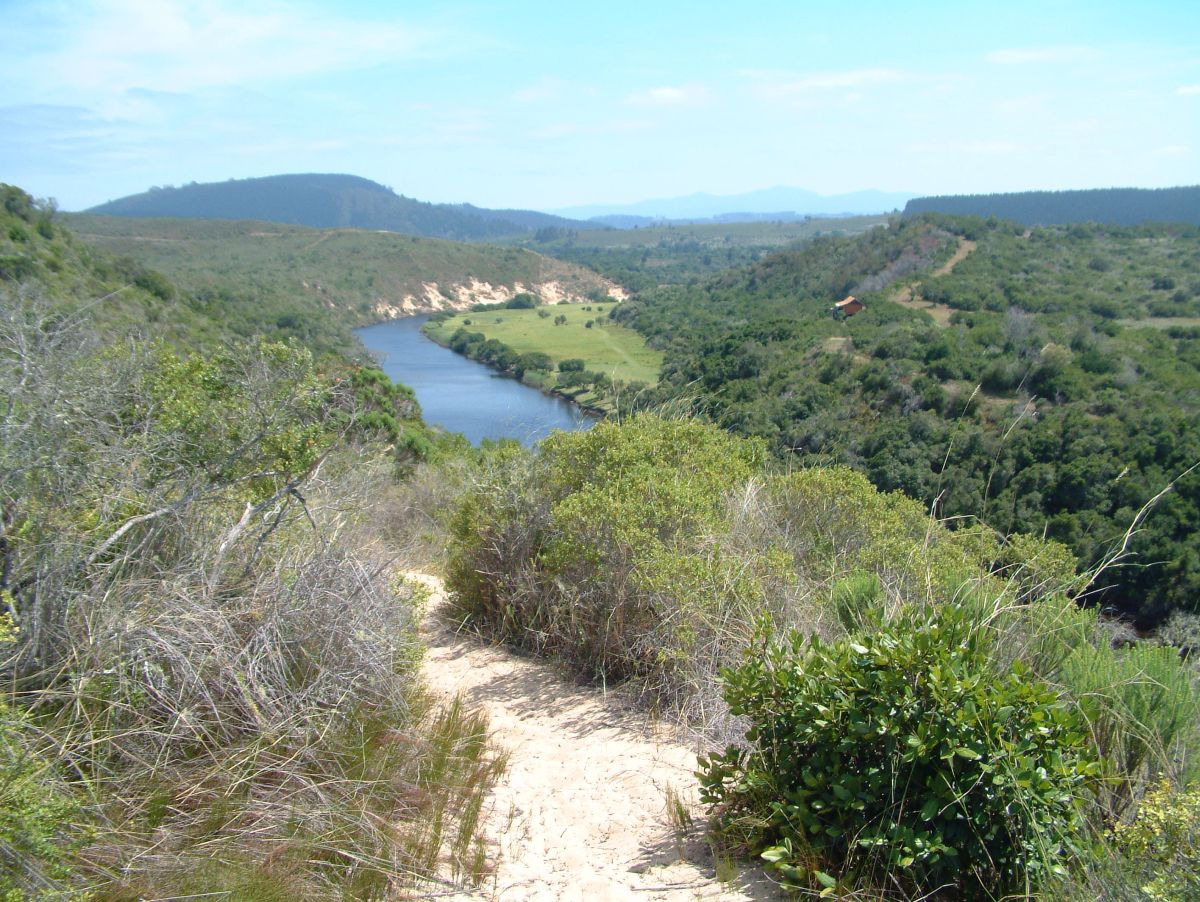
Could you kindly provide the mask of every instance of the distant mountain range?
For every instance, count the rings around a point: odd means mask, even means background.
[[[85,212],[99,215],[146,218],[164,217],[239,220],[260,220],[322,228],[350,228],[391,231],[404,234],[459,240],[479,240],[528,232],[547,227],[581,229],[601,228],[599,224],[576,221],[545,213],[523,210],[491,210],[468,205],[433,204],[410,199],[366,178],[338,174],[295,174],[153,189],[98,205]]]
[[[1035,191],[995,194],[922,197],[909,201],[904,210],[906,217],[931,212],[1001,218],[1031,226],[1093,222],[1120,225],[1135,225],[1147,222],[1176,222],[1200,225],[1200,185],[1155,189],[1119,188],[1057,191]]]
[[[776,187],[735,195],[716,195],[701,193],[681,197],[657,199],[625,204],[597,204],[570,207],[551,211],[557,215],[579,220],[596,220],[619,227],[628,227],[656,220],[713,221],[749,221],[757,219],[786,219],[806,216],[867,215],[902,209],[915,194],[866,190],[843,194],[826,196],[802,189],[786,187]]]

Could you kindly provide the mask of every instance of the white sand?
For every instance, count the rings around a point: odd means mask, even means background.
[[[738,900],[779,898],[774,886],[754,867],[730,884],[720,883],[700,831],[696,797],[696,752],[673,740],[665,729],[626,709],[597,690],[570,685],[546,666],[453,632],[435,616],[443,601],[441,581],[424,574],[412,574],[435,592],[427,625],[426,682],[433,691],[450,696],[456,693],[488,713],[495,743],[510,752],[509,770],[493,797],[485,828],[499,866],[479,892],[456,894],[459,899],[526,900],[636,900],[676,902],[689,899]],[[666,817],[668,787],[691,802],[698,825],[685,840],[678,839]]]

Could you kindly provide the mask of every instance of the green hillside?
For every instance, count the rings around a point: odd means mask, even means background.
[[[289,264],[261,247],[333,248],[344,274],[382,264],[361,234],[206,222],[113,238],[166,250],[191,280],[203,280],[196,228],[210,230],[223,287],[203,293],[74,237],[49,207],[6,185],[0,192],[0,431],[0,889],[4,899],[366,899],[487,892],[504,873],[480,827],[507,758],[489,740],[486,720],[459,701],[436,705],[420,682],[426,591],[399,574],[419,566],[445,568],[453,619],[686,724],[708,747],[697,763],[708,846],[721,863],[745,855],[795,892],[845,898],[1185,900],[1200,883],[1196,666],[1171,645],[1138,640],[1076,601],[1093,577],[1055,536],[1085,554],[1138,519],[1137,508],[1200,456],[1199,233],[1196,229],[1043,229],[941,217],[910,219],[854,237],[827,237],[704,280],[645,292],[634,301],[537,308],[531,296],[441,319],[451,338],[557,378],[584,379],[601,346],[648,375],[662,352],[664,383],[622,398],[622,415],[526,449],[508,443],[474,450],[425,430],[410,392],[336,352],[345,314],[271,286]],[[1101,600],[1153,621],[1173,610],[1167,640],[1193,643],[1198,485],[1180,477],[1129,539],[1136,557],[1100,577]],[[743,436],[691,417],[626,414],[630,405],[689,398]],[[828,305],[850,291],[868,305],[848,322],[831,319]],[[673,790],[665,798],[681,843],[697,828]],[[539,673],[527,718],[555,689]],[[526,698],[504,667],[505,700]],[[261,284],[231,291],[259,263]]]
[[[431,879],[466,887],[483,879],[477,812],[503,769],[481,714],[428,700],[420,678],[422,591],[392,577],[393,567],[411,565],[414,545],[403,522],[380,528],[403,501],[400,480],[444,444],[423,425],[412,392],[340,354],[341,320],[296,303],[282,325],[261,297],[197,297],[153,269],[107,254],[74,237],[49,207],[6,184],[0,187],[0,600],[0,894],[5,900],[113,900],[215,896],[243,899],[377,898]]]
[[[777,222],[679,224],[635,228],[583,231],[573,228],[540,228],[532,235],[518,235],[497,239],[499,243],[517,245],[591,268],[631,290],[643,290],[665,284],[675,284],[755,261],[763,256],[826,235],[853,235],[888,223],[888,216],[858,216]]]
[[[979,220],[920,217],[857,238],[823,239],[696,284],[643,293],[613,314],[665,352],[661,397],[698,397],[706,410],[736,432],[762,437],[798,463],[822,461],[852,464],[882,489],[900,489],[949,518],[979,518],[1003,532],[1044,533],[1069,545],[1088,568],[1110,561],[1087,597],[1150,627],[1177,611],[1200,612],[1200,472],[1191,469],[1200,459],[1200,332],[1192,324],[1200,309],[1200,232],[1194,228],[1078,226],[1036,229]],[[868,309],[846,322],[831,317],[830,306],[850,292],[865,300]]]
[[[468,489],[452,525],[448,582],[455,590],[454,620],[531,653],[553,656],[561,667],[610,689],[618,684],[653,710],[683,719],[708,747],[699,757],[699,792],[707,814],[704,838],[720,857],[738,854],[764,867],[798,898],[994,901],[1187,900],[1200,883],[1200,859],[1194,842],[1200,805],[1195,667],[1173,649],[1146,642],[1120,647],[1096,609],[1082,610],[1067,598],[1082,584],[1068,550],[1034,535],[1001,536],[984,527],[949,529],[903,493],[877,491],[863,475],[842,467],[776,465],[763,443],[690,419],[637,415],[580,432],[555,434],[534,450],[504,456]],[[676,831],[687,836],[686,807],[667,795]]]
[[[77,214],[65,217],[83,241],[160,271],[199,296],[221,298],[230,293],[255,296],[274,305],[295,304],[328,311],[354,325],[402,314],[502,300],[525,290],[549,299],[602,297],[618,290],[611,282],[580,266],[566,263],[526,250],[352,229],[318,229],[261,222],[190,219],[138,219]]]
[[[585,230],[589,224],[531,211],[493,211],[465,205],[431,204],[395,194],[391,189],[361,177],[337,174],[298,174],[159,188],[104,203],[88,210],[92,214],[141,218],[152,217],[219,219],[251,219],[324,228],[379,229],[409,234],[460,240],[487,239],[543,227],[566,226]]]

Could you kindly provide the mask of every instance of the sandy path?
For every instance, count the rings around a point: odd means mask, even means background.
[[[949,260],[932,273],[933,278],[946,275],[953,271],[955,267],[977,248],[977,242],[964,238],[960,238],[958,247]]]
[[[916,293],[921,283],[911,283],[898,290],[891,299],[896,303],[914,309],[919,309],[929,313],[941,327],[948,326],[954,310],[947,306],[933,303],[917,298]],[[952,256],[940,267],[931,274],[930,278],[945,276],[976,249],[977,242],[960,237],[958,246]]]
[[[489,714],[494,740],[511,754],[509,771],[494,795],[487,823],[488,836],[496,845],[499,864],[494,877],[476,894],[458,894],[458,899],[604,901],[602,900],[773,899],[778,895],[757,868],[730,885],[715,880],[713,863],[698,832],[681,842],[670,827],[665,810],[668,786],[694,803],[696,754],[597,690],[569,685],[545,666],[454,631],[432,615],[427,622],[425,676],[430,689],[448,695],[459,693]],[[442,604],[440,580],[424,574],[411,574],[433,590],[432,612]]]

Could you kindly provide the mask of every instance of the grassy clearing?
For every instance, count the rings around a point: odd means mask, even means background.
[[[613,309],[613,304],[562,304],[547,308],[518,310],[505,309],[466,313],[426,327],[434,339],[445,342],[461,327],[483,333],[487,338],[499,341],[521,354],[540,352],[548,354],[555,362],[575,358],[584,359],[586,369],[627,382],[657,383],[662,360],[661,353],[648,347],[643,337],[633,331],[599,319]]]

